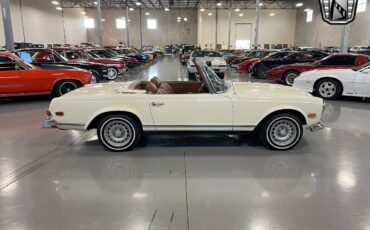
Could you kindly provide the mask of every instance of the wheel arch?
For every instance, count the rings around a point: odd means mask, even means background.
[[[123,110],[112,110],[108,111],[103,111],[93,116],[93,117],[87,124],[86,130],[98,128],[97,127],[100,120],[107,116],[114,115],[126,115],[136,120],[142,129],[143,129],[143,125],[141,121],[141,120],[137,114],[131,111]]]
[[[305,126],[308,123],[306,118],[303,112],[298,109],[294,108],[284,108],[280,109],[277,109],[273,111],[268,112],[258,123],[257,127],[256,125],[256,130],[257,130],[270,118],[278,114],[292,114],[298,117],[302,122]]]

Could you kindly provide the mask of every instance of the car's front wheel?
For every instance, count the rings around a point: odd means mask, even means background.
[[[341,88],[338,82],[338,81],[331,79],[322,79],[324,80],[320,80],[316,85],[315,83],[315,93],[320,97],[327,100],[333,100],[338,98],[341,94]]]
[[[118,74],[118,72],[116,68],[108,68],[108,74],[105,76],[110,80],[115,80],[117,78]]]
[[[142,133],[140,125],[136,120],[129,116],[125,115],[111,115],[104,118],[98,123],[97,132],[99,141],[103,144],[103,146],[112,151],[126,151],[130,150],[135,147],[140,140]]]
[[[302,137],[303,131],[303,125],[301,120],[296,116],[292,114],[287,113],[285,114],[278,114],[271,117],[266,120],[261,127],[260,132],[260,139],[263,145],[267,148],[274,150],[280,150],[278,151],[288,150],[294,148],[298,144]]]
[[[262,79],[266,79],[267,77],[267,73],[269,70],[269,68],[265,66],[261,65],[263,66],[258,67],[257,72],[257,74],[258,78]]]

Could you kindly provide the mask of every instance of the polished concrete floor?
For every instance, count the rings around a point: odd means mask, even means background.
[[[288,152],[278,152],[268,151],[252,141],[249,136],[150,136],[137,148],[131,152],[115,153],[105,151],[99,144],[94,132],[82,132],[51,130],[41,130],[41,123],[50,100],[47,96],[26,98],[0,100],[0,230],[65,230],[69,229],[94,230],[185,230],[238,230],[242,229],[255,230],[329,230],[370,229],[370,103],[359,99],[346,98],[339,101],[328,102],[324,117],[327,129],[316,133],[305,132],[302,142],[293,150]],[[155,63],[133,69],[123,76],[122,80],[144,79],[156,75],[163,79],[186,80],[186,70],[179,63],[177,58],[165,57]],[[232,71],[227,77],[242,81],[249,81],[249,76]]]

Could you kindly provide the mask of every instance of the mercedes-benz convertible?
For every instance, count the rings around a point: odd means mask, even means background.
[[[58,128],[64,130],[84,130],[97,129],[97,136],[103,146],[112,151],[126,151],[134,148],[144,133],[170,133],[175,134],[185,132],[192,134],[200,132],[241,134],[247,132],[254,132],[259,138],[265,147],[275,150],[288,150],[296,146],[301,139],[305,127],[312,131],[316,131],[324,128],[320,121],[324,103],[323,100],[301,90],[289,87],[271,84],[255,83],[240,83],[221,80],[211,68],[203,64],[195,63],[198,70],[197,81],[161,81],[157,76],[148,81],[135,81],[123,83],[112,83],[89,85],[71,92],[59,98],[53,99],[47,112],[48,116],[45,121],[43,127],[48,128]]]

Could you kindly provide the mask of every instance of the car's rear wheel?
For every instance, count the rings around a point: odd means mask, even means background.
[[[262,125],[260,132],[260,139],[263,145],[267,148],[274,150],[280,150],[278,151],[288,150],[294,148],[298,144],[302,137],[303,131],[303,125],[301,120],[296,116],[292,114],[287,113],[285,114],[278,114],[271,117],[266,120]]]
[[[320,80],[316,85],[315,83],[315,93],[320,97],[327,100],[333,100],[338,98],[341,94],[341,92],[342,90],[338,81],[331,79],[322,79],[324,80]]]
[[[299,76],[299,72],[295,71],[288,71],[284,74],[283,79],[283,83],[286,85],[293,86],[294,82],[295,79]]]
[[[269,68],[265,66],[261,65],[263,66],[258,67],[257,72],[257,74],[258,78],[265,79],[266,79],[267,75],[267,73],[269,70]]]
[[[70,80],[64,80],[57,83],[54,88],[53,95],[57,97],[61,96],[80,87],[80,86],[76,81]]]
[[[135,147],[140,140],[142,133],[140,125],[136,120],[129,116],[125,115],[111,115],[104,118],[98,123],[97,132],[99,140],[103,146],[112,151],[126,151],[130,150]]]
[[[106,76],[109,80],[115,80],[117,78],[118,74],[118,72],[116,68],[112,67],[110,68],[108,68],[108,72]]]

